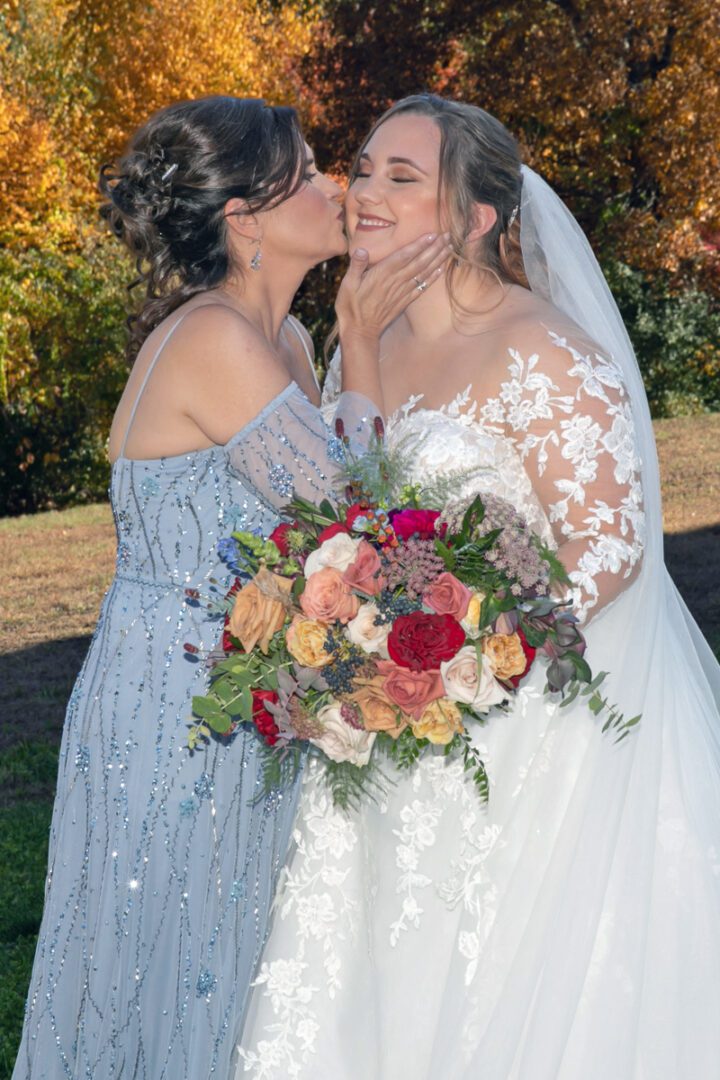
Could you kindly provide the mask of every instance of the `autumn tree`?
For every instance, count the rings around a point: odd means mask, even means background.
[[[700,275],[706,287],[719,288],[717,253],[711,241],[720,228],[720,10],[714,0],[519,0],[501,3],[484,0],[393,0],[382,5],[355,0],[328,0],[326,21],[303,65],[306,113],[312,135],[336,168],[346,168],[358,143],[379,113],[398,97],[425,90],[475,102],[501,118],[520,139],[527,162],[538,169],[569,203],[601,250],[649,272],[664,271],[683,283]]]
[[[104,441],[124,378],[123,337],[126,285],[134,275],[130,260],[97,219],[99,165],[119,153],[133,129],[157,109],[170,102],[213,93],[264,97],[273,102],[293,99],[297,64],[309,46],[317,17],[313,2],[255,2],[248,0],[157,0],[151,6],[139,0],[0,0],[0,489],[0,513],[32,510],[44,505],[102,497],[108,480]]]

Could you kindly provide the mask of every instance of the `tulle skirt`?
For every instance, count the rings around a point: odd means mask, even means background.
[[[544,673],[538,664],[508,716],[494,716],[475,733],[492,781],[489,805],[484,809],[459,764],[432,756],[412,773],[395,774],[386,800],[348,816],[332,808],[317,766],[306,773],[294,837],[296,845],[276,901],[273,926],[252,995],[238,1058],[236,1080],[299,1077],[323,1080],[718,1080],[720,1062],[720,669],[668,576],[645,574],[587,628],[592,669],[607,670],[606,693],[628,716],[643,714],[632,735],[616,745],[582,700],[562,710],[543,698]]]

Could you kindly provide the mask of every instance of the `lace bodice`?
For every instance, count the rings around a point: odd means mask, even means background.
[[[474,399],[471,385],[440,409],[423,408],[421,396],[413,396],[388,419],[386,427],[389,444],[412,435],[418,439],[413,465],[414,479],[472,470],[466,489],[493,493],[510,501],[545,542],[562,549],[563,560],[570,571],[575,603],[582,618],[594,614],[623,591],[641,560],[644,540],[644,520],[639,458],[629,401],[619,369],[611,358],[549,330],[544,349],[521,347],[508,349],[508,361],[494,393],[484,401]],[[325,420],[331,419],[340,386],[340,355],[336,352],[328,372],[323,397]]]

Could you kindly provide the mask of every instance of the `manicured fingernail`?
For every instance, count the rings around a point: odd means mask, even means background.
[[[367,250],[362,248],[357,248],[354,253],[355,256],[361,258],[365,259],[368,255]]]
[[[436,234],[429,234],[426,238],[426,242],[429,244],[434,242],[437,238]]]

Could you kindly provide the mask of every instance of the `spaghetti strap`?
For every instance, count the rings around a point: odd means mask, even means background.
[[[315,368],[313,357],[307,344],[305,337],[300,328],[300,325],[293,315],[288,315],[286,318],[288,323],[297,337],[300,341],[308,361],[315,385],[319,390],[320,387]]]
[[[120,451],[120,457],[124,456],[127,442],[137,409],[149,379],[156,364],[165,346],[179,325],[190,312],[186,310],[175,322],[167,332],[162,340],[145,373],[138,392],[135,398],[125,430],[125,432]],[[202,306],[211,306],[209,305],[199,305]]]

